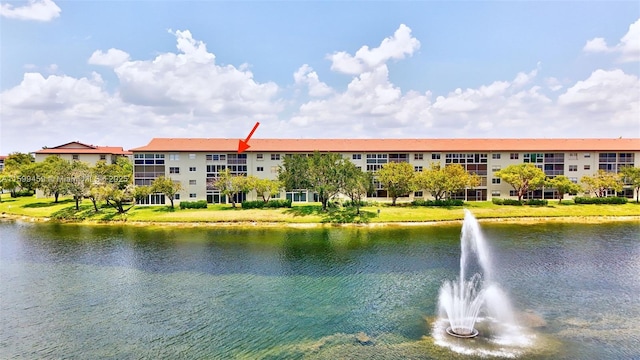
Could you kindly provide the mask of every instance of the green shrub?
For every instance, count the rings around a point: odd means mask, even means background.
[[[440,207],[459,206],[463,206],[465,201],[457,199],[439,200],[429,200],[417,199],[411,202],[412,206],[427,206]]]
[[[202,209],[207,208],[207,201],[205,200],[201,200],[197,201],[181,201],[179,205],[181,210],[182,209]]]
[[[629,201],[627,198],[619,197],[575,197],[573,201],[577,204],[625,204]]]
[[[290,208],[292,201],[288,199],[273,199],[275,200],[269,200],[266,204],[263,200],[249,201],[243,201],[241,205],[242,209],[250,209],[273,208]]]
[[[518,206],[522,206],[523,204],[524,203],[520,201],[515,199],[506,199],[492,198],[492,203],[498,205],[505,205]]]
[[[355,207],[357,203],[357,202],[356,202],[349,200],[344,202],[343,202],[342,206],[345,207]],[[372,203],[373,202],[365,201],[361,200],[360,202],[359,200],[359,205],[360,207],[373,206]]]
[[[548,200],[544,199],[530,199],[525,202],[526,205],[535,206],[547,206],[548,202]]]
[[[29,197],[33,195],[33,193],[29,190],[23,189],[25,190],[20,190],[14,193],[11,193],[11,197]]]

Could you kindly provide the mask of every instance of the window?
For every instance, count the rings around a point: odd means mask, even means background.
[[[79,160],[79,155],[77,154],[73,154],[72,157],[73,160]]]
[[[225,161],[226,159],[226,155],[222,154],[207,154],[206,156],[206,160],[209,161]]]
[[[172,174],[178,174],[180,173],[179,168],[180,167],[170,167],[169,169],[169,173]]]
[[[421,191],[418,191],[414,192],[414,197],[423,197],[423,192]]]
[[[195,193],[190,193],[189,196],[191,198],[196,198],[197,196],[197,194]]]
[[[178,161],[179,159],[179,154],[170,154],[169,159],[171,161]]]
[[[422,172],[423,170],[423,166],[414,166],[414,171],[418,172]]]
[[[431,156],[432,160],[440,160],[441,158],[441,154],[437,153],[433,153]]]
[[[264,171],[264,167],[257,167],[257,171],[259,172],[263,172]]]
[[[189,159],[192,160],[196,159],[196,154],[189,154]]]
[[[514,190],[510,190],[509,192],[509,196],[513,197],[514,196],[518,196],[517,192]]]
[[[590,170],[590,165],[584,165],[584,170]]]
[[[524,163],[543,163],[544,158],[544,154],[540,153],[527,153],[523,155],[524,161],[523,159]]]
[[[278,173],[278,166],[271,166],[270,171],[270,172],[276,174],[274,173]]]
[[[519,153],[510,153],[510,159],[513,160],[518,160],[519,158]]]
[[[362,154],[352,154],[352,160],[361,160],[362,158]]]
[[[576,153],[570,153],[569,155],[569,159],[572,160],[577,160],[578,158],[578,154]]]
[[[569,165],[569,171],[572,172],[577,171],[577,165]]]
[[[501,196],[501,195],[500,191],[494,190],[491,192],[491,196],[493,197],[497,197]]]
[[[180,195],[181,194],[178,193],[174,194],[174,200],[180,200]]]
[[[501,154],[499,153],[493,153],[492,155],[492,159],[499,159],[501,158]]]
[[[414,160],[423,160],[423,158],[424,154],[422,153],[415,153],[414,156]]]
[[[576,183],[577,185],[578,181],[578,178],[576,177],[569,177],[569,179],[572,183]]]
[[[492,165],[492,172],[496,172],[501,170],[501,166],[499,165]]]
[[[263,154],[261,153],[257,154],[256,155],[256,159],[259,160],[263,160]]]
[[[619,153],[619,162],[624,163],[633,163],[634,161],[634,154],[632,153]]]
[[[590,158],[591,156],[591,154],[589,153],[585,153],[584,156],[584,158]]]
[[[280,154],[271,154],[271,160],[280,160]]]
[[[100,160],[106,160],[106,155],[102,154],[101,156],[100,154]]]
[[[189,171],[192,172],[196,172],[196,167],[189,167]]]
[[[501,183],[501,179],[499,178],[492,178],[492,184],[499,184]]]
[[[196,180],[189,180],[189,185],[195,185],[197,184]]]

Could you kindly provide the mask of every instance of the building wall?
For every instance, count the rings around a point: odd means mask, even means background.
[[[386,162],[391,161],[390,154],[406,154],[406,161],[413,165],[416,171],[429,169],[433,162],[445,166],[449,163],[459,163],[478,172],[483,179],[482,186],[461,195],[466,200],[490,200],[494,197],[505,198],[516,198],[510,194],[512,187],[495,176],[496,172],[510,165],[521,164],[527,161],[540,167],[551,176],[564,175],[578,183],[583,176],[595,174],[602,164],[598,152],[478,152],[464,152],[459,152],[343,152],[342,155],[364,170],[370,165],[372,170],[377,165],[382,166],[383,162],[377,154],[387,155]],[[182,183],[183,190],[179,192],[179,201],[207,200],[207,196],[213,193],[207,190],[207,166],[225,165],[229,166],[229,157],[236,154],[225,152],[165,152],[149,153],[135,152],[134,159],[140,161],[140,156],[153,154],[155,162],[160,155],[164,160],[162,174]],[[276,179],[278,166],[282,164],[286,152],[271,153],[265,152],[246,152],[246,175],[253,175],[261,178]],[[142,172],[135,166],[142,166],[134,163],[134,177],[138,185],[151,183],[152,177],[139,176]],[[632,154],[634,167],[640,167],[640,151]],[[226,160],[208,160],[206,156],[224,155]],[[399,201],[408,201],[416,198],[414,192],[406,198],[400,198]],[[253,192],[247,195],[247,200],[255,200],[259,197]],[[553,198],[552,192],[548,189],[547,193],[540,193],[546,198]],[[425,191],[419,198],[432,199],[431,195]],[[371,158],[367,159],[367,154],[376,154],[375,164]],[[615,166],[620,165],[618,151],[616,157]],[[313,201],[312,194],[308,194],[305,201]],[[279,197],[286,198],[284,191]],[[461,156],[466,162],[461,163]],[[377,200],[387,200],[385,197]],[[143,183],[143,177],[147,182]],[[472,155],[472,159],[467,156]]]

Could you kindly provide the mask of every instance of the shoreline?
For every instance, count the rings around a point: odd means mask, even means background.
[[[453,225],[462,223],[464,219],[452,220],[439,220],[409,222],[405,221],[391,222],[356,223],[322,223],[318,222],[308,223],[282,222],[262,222],[248,221],[226,222],[203,222],[199,221],[189,222],[174,221],[174,222],[122,220],[110,221],[60,221],[45,217],[39,217],[2,213],[0,216],[0,220],[11,220],[35,223],[52,223],[63,224],[108,226],[119,225],[143,227],[190,227],[227,228],[231,227],[264,228],[303,228],[344,227],[367,228],[402,227]],[[635,216],[570,216],[548,217],[513,217],[491,218],[478,218],[478,223],[493,223],[529,225],[543,223],[565,223],[592,224],[612,222],[640,222],[640,215]]]

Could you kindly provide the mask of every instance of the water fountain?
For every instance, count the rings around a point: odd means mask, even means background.
[[[466,210],[461,235],[461,251],[459,277],[455,280],[446,282],[440,287],[439,300],[440,318],[434,326],[434,335],[436,342],[449,347],[457,351],[467,353],[482,353],[486,355],[505,355],[495,351],[495,347],[490,344],[499,346],[502,350],[512,353],[514,349],[528,346],[532,340],[516,323],[514,313],[507,296],[494,279],[490,253],[477,221],[470,211]],[[459,338],[463,339],[481,337],[480,342],[474,342],[474,348],[465,347],[463,343],[447,340],[447,336],[451,339]],[[478,325],[482,321],[482,331],[478,331]],[[488,346],[481,349],[483,343]]]

